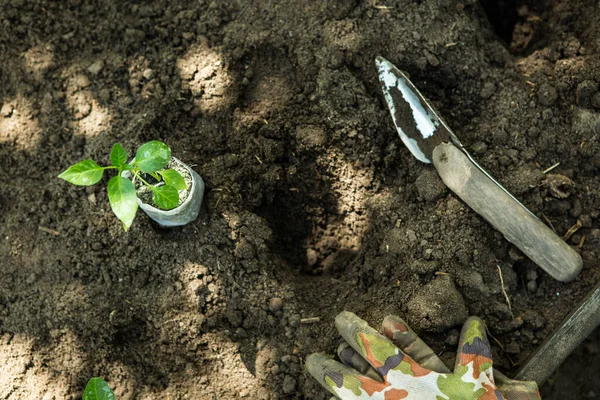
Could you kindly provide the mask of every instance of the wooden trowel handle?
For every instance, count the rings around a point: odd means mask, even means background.
[[[581,270],[583,262],[579,254],[568,245],[549,228],[506,192],[484,173],[458,148],[452,144],[442,143],[433,150],[433,163],[444,183],[466,203],[504,235],[507,240],[516,246],[532,260],[554,278],[560,281],[566,282],[575,278]]]

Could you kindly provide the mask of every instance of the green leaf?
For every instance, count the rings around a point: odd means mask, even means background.
[[[117,167],[120,167],[126,163],[127,161],[128,156],[126,151],[123,146],[119,143],[115,143],[112,149],[110,155],[111,164]]]
[[[149,173],[165,168],[171,157],[171,150],[167,145],[159,141],[151,141],[144,144],[137,150],[135,164],[144,172]]]
[[[158,172],[162,177],[166,185],[171,186],[178,190],[182,190],[187,189],[187,185],[182,175],[178,171],[171,169],[165,169],[167,170],[162,170]]]
[[[169,210],[174,208],[178,206],[179,202],[179,197],[177,189],[172,186],[166,185],[157,187],[153,187],[153,200],[158,207],[164,210]]]
[[[58,176],[60,178],[75,185],[84,186],[90,186],[100,181],[103,175],[104,168],[99,166],[94,160],[89,159],[80,162],[70,167]]]
[[[137,212],[138,206],[135,187],[131,181],[120,176],[113,176],[108,183],[108,195],[111,208],[116,216],[122,221],[125,231],[129,229]]]
[[[97,377],[90,379],[84,390],[83,396],[83,400],[115,400],[115,396],[114,394],[106,382],[101,378]]]

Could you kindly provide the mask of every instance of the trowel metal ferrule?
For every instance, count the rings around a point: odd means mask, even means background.
[[[500,184],[474,160],[451,130],[423,95],[419,92],[406,75],[385,59],[379,56],[376,60],[381,86],[394,123],[402,140],[415,157],[425,163],[432,163],[447,186],[473,209],[501,232],[505,237],[557,280],[568,281],[577,276],[582,267],[581,257]]]

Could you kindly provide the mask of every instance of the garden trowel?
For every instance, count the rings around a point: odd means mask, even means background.
[[[582,269],[582,259],[577,253],[515,198],[474,160],[448,126],[438,115],[434,109],[403,73],[387,60],[378,57],[376,61],[383,92],[397,130],[403,142],[417,159],[425,163],[432,163],[445,184],[467,204],[503,234],[506,239],[517,247],[538,265],[556,279],[565,282],[574,279]]]

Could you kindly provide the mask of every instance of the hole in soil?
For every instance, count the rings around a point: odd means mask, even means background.
[[[113,341],[116,345],[120,346],[124,349],[129,345],[140,342],[146,335],[146,324],[143,320],[138,318],[134,318],[132,322],[128,323],[127,325],[119,326],[113,337]]]
[[[274,240],[273,247],[281,256],[289,262],[295,265],[307,265],[306,248],[305,243],[311,232],[311,224],[309,217],[304,209],[304,204],[300,197],[292,195],[283,191],[277,191],[274,196],[273,203],[269,205],[263,205],[257,210],[257,214],[266,219],[274,234]]]
[[[496,33],[513,54],[529,54],[535,50],[543,46],[547,40],[545,33],[544,21],[541,17],[544,13],[551,5],[547,0],[540,1],[526,0],[480,0],[480,3]]]
[[[270,248],[284,259],[298,268],[301,273],[316,275],[341,273],[356,255],[358,246],[349,242],[356,241],[356,232],[349,231],[343,217],[336,208],[337,201],[331,194],[326,192],[321,196],[314,192],[306,195],[290,190],[277,190],[271,204],[261,206],[255,212],[265,219],[273,231],[273,241]]]
[[[291,264],[299,267],[301,272],[313,273],[314,263],[307,256],[307,248],[311,247],[310,241],[320,218],[319,214],[326,213],[323,207],[329,208],[324,203],[331,204],[331,201],[325,201],[317,205],[312,198],[297,191],[281,189],[275,191],[272,203],[262,205],[256,210],[257,214],[266,219],[273,232],[274,241],[272,245],[273,250]]]
[[[517,11],[520,2],[516,0],[479,0],[488,18],[496,33],[506,44],[510,44],[512,40],[512,36],[514,28],[519,19]]]
[[[263,202],[255,208],[254,212],[266,220],[273,232],[273,238],[270,244],[272,251],[297,268],[300,272],[313,275],[324,274],[336,275],[343,272],[357,254],[362,242],[362,238],[368,224],[368,220],[364,213],[365,189],[369,184],[371,176],[356,169],[342,161],[338,162],[328,159],[327,169],[315,165],[314,158],[309,157],[298,163],[297,173],[288,182],[282,183],[268,192],[263,191]]]

